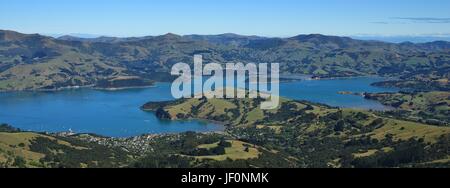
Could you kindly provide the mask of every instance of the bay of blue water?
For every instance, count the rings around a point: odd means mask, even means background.
[[[223,126],[201,121],[161,121],[151,112],[144,112],[138,108],[148,101],[160,101],[173,100],[170,91],[170,83],[158,83],[155,87],[140,89],[133,89],[114,91],[105,91],[89,89],[77,89],[52,92],[20,92],[0,93],[0,123],[7,123],[23,130],[58,132],[71,130],[78,133],[94,133],[107,136],[120,137],[134,136],[149,133],[172,133],[190,131],[196,131],[201,132],[223,130]],[[381,78],[369,78],[354,78],[348,79],[297,81],[280,84],[280,94],[285,97],[322,103],[335,106],[381,110],[386,107],[375,101],[371,101],[358,96],[337,94],[341,91],[362,92],[378,92],[393,91],[395,90],[370,86],[371,83],[382,80]]]
[[[326,104],[332,106],[336,106],[348,108],[373,109],[374,110],[385,110],[387,107],[376,101],[364,99],[362,96],[340,94],[337,92],[346,91],[356,93],[362,93],[366,92],[370,93],[389,92],[393,92],[398,91],[398,89],[392,88],[386,88],[371,86],[372,83],[382,81],[385,79],[378,77],[360,77],[356,78],[348,78],[324,80],[308,80],[284,83],[280,83],[280,95],[288,98],[311,101]]]

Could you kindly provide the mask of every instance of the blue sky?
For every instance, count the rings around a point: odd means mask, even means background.
[[[0,0],[0,29],[7,29],[27,33],[63,34],[80,33],[114,36],[136,36],[165,34],[169,32],[179,34],[206,34],[235,33],[249,35],[276,36],[282,37],[303,34],[317,33],[333,35],[450,35],[450,0],[303,0],[174,0],[30,0]]]

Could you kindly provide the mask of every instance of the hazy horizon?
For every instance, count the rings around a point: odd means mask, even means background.
[[[372,40],[393,43],[411,42],[416,43],[421,43],[437,41],[446,41],[450,42],[450,35],[394,35],[390,36],[380,35],[353,35],[349,36],[345,35],[326,35],[328,36],[351,37],[349,38],[360,40]],[[27,33],[19,31],[11,30],[12,31],[27,34],[38,34],[55,38],[58,38],[64,36],[70,36],[80,38],[90,39],[102,37],[128,38],[138,37],[159,36],[164,35],[170,33],[181,36],[198,35],[209,35],[213,36],[216,35],[233,34],[243,36],[252,36],[272,38],[287,38],[297,36],[297,35],[289,36],[272,36],[250,35],[245,35],[237,33],[231,33],[197,34],[185,34],[185,35],[169,32],[159,35],[153,35],[131,36],[122,36],[100,35],[84,33],[66,33],[62,34],[50,33]],[[302,35],[318,34],[325,35],[320,33],[311,33],[307,34],[297,34]],[[9,30],[11,29],[6,29],[0,28],[0,30]]]
[[[122,37],[160,35],[170,32],[182,35],[197,34],[202,35],[209,34],[236,33],[242,35],[252,35],[272,37],[287,37],[296,35],[317,33],[326,35],[345,36],[357,36],[361,35],[380,36],[450,36],[450,1],[430,0],[425,2],[420,0],[372,1],[348,0],[344,1],[332,0],[307,0],[299,1],[290,0],[272,1],[268,0],[248,1],[224,0],[210,1],[204,0],[188,1],[178,0],[152,1],[134,0],[130,1],[110,0],[98,0],[94,1],[82,0],[75,1],[71,0],[63,1],[50,0],[34,1],[17,0],[8,2],[0,1],[0,28],[27,33],[56,34],[84,33],[97,36],[101,35]]]

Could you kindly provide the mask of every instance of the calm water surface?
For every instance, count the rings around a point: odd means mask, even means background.
[[[158,83],[155,87],[140,89],[132,89],[116,91],[104,91],[89,89],[79,89],[54,92],[22,92],[0,93],[0,123],[7,123],[24,130],[56,132],[72,130],[79,133],[94,133],[107,136],[121,137],[134,136],[149,133],[171,133],[189,131],[197,131],[201,132],[223,130],[223,126],[201,121],[162,121],[156,118],[153,113],[141,111],[138,107],[149,101],[159,101],[172,100],[169,83]],[[362,92],[374,92],[395,91],[391,89],[381,88],[370,86],[370,83],[382,80],[379,78],[353,78],[349,79],[323,80],[299,81],[280,84],[281,95],[289,98],[313,101],[335,106],[381,110],[384,106],[375,101],[366,100],[359,96],[337,94],[341,91]]]
[[[305,100],[336,106],[350,108],[370,109],[377,110],[383,110],[387,108],[378,102],[371,100],[367,100],[360,96],[339,94],[340,91],[346,91],[356,93],[360,93],[367,92],[371,93],[386,92],[394,92],[399,90],[397,89],[371,86],[371,83],[382,81],[385,79],[377,77],[360,77],[358,78],[348,78],[324,80],[308,80],[284,83],[280,84],[280,92],[282,96],[294,99]]]

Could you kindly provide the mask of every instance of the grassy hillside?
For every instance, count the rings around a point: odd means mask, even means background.
[[[440,67],[440,68],[436,70],[429,70],[419,71],[401,76],[400,75],[399,79],[374,83],[375,86],[388,87],[405,88],[409,90],[422,91],[443,91],[450,92],[450,81],[449,83],[450,75],[450,68],[447,64],[447,66]]]
[[[58,39],[36,35],[26,35],[11,31],[0,31],[0,90],[19,90],[52,89],[73,86],[87,86],[97,84],[97,80],[108,79],[120,76],[137,76],[145,79],[158,80],[166,77],[172,65],[179,62],[192,63],[193,54],[203,54],[205,63],[212,62],[225,63],[232,62],[255,63],[280,63],[281,73],[311,74],[316,77],[332,77],[374,75],[405,76],[401,79],[423,83],[434,82],[435,88],[446,89],[449,84],[442,79],[448,79],[448,71],[450,59],[448,42],[437,42],[418,44],[395,44],[371,41],[354,40],[349,38],[319,35],[301,35],[289,38],[269,38],[228,34],[213,36],[200,36],[196,35],[184,36],[169,34],[153,37],[131,38],[121,39],[117,38],[84,40],[65,37]]]
[[[377,100],[386,105],[394,107],[400,111],[397,113],[403,117],[411,119],[418,121],[428,122],[440,125],[450,125],[450,92],[434,92],[410,92],[392,93],[388,93],[366,94],[365,97],[373,100]]]
[[[448,144],[450,133],[450,127],[441,127],[409,121],[402,120],[369,111],[348,109],[331,108],[323,105],[302,101],[283,99],[280,108],[273,110],[262,110],[258,107],[261,101],[247,99],[185,99],[175,102],[147,103],[142,109],[155,111],[161,118],[176,119],[196,118],[224,122],[227,127],[227,131],[233,138],[263,147],[265,151],[277,151],[295,160],[297,165],[307,167],[345,167],[382,166],[386,167],[403,166],[419,166],[423,163],[440,159],[447,159],[450,155],[448,151]],[[228,153],[199,158],[222,160]],[[402,155],[402,150],[420,150],[421,153],[414,154]],[[216,143],[202,145],[198,147],[213,147]],[[399,161],[385,161],[389,158],[398,158]]]
[[[343,109],[331,108],[323,105],[302,101],[298,101],[286,99],[282,99],[280,107],[274,110],[261,110],[259,105],[261,101],[254,99],[211,99],[204,98],[200,99],[186,99],[181,103],[176,103],[162,107],[162,109],[169,115],[166,117],[173,120],[194,118],[222,122],[231,127],[250,127],[276,129],[291,126],[300,126],[306,133],[324,129],[328,126],[335,126],[335,129],[343,135],[356,135],[355,133],[373,134],[375,138],[383,137],[389,133],[395,138],[406,140],[414,137],[426,139],[428,141],[436,141],[441,135],[450,133],[450,128],[446,127],[439,127],[407,121],[403,121],[387,117],[377,115],[368,111],[349,109]],[[143,106],[143,110],[159,111],[161,108],[155,108],[148,107],[154,103],[149,103]],[[340,125],[332,125],[335,121]]]
[[[92,168],[97,167],[120,167],[128,163],[130,159],[125,151],[112,149],[96,144],[84,142],[66,137],[59,137],[47,135],[39,133],[29,132],[22,132],[11,129],[4,129],[0,131],[0,167],[22,167],[31,168],[54,167],[52,168],[60,167],[81,168],[88,167]]]

